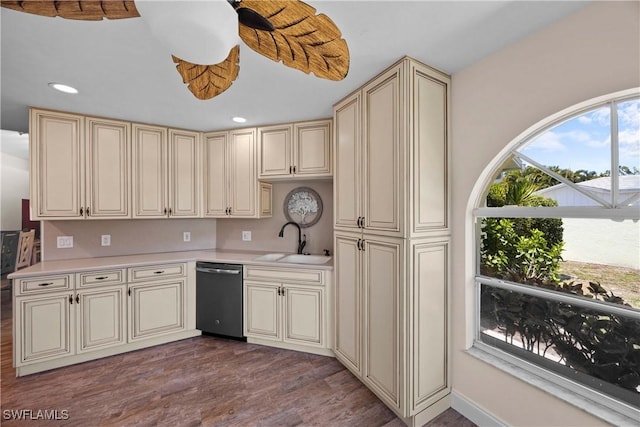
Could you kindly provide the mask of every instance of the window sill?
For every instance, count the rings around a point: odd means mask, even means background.
[[[465,352],[470,355],[554,396],[559,399],[611,424],[619,426],[636,426],[640,415],[640,410],[603,395],[579,384],[515,357],[509,354],[480,342],[475,342],[473,346]]]

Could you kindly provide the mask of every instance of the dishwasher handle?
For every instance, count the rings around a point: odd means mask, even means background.
[[[225,269],[213,268],[209,268],[197,267],[196,270],[198,272],[214,274],[227,274],[236,275],[241,273],[241,270]]]

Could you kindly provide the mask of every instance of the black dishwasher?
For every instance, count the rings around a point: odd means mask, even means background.
[[[199,262],[196,265],[196,328],[203,332],[243,339],[243,265]]]

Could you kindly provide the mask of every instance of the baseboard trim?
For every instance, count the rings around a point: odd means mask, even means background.
[[[498,418],[464,396],[452,390],[451,397],[451,407],[465,417],[477,425],[483,427],[487,426],[506,427],[508,424]]]

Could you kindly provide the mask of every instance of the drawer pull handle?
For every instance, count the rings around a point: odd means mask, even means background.
[[[101,277],[96,277],[95,280],[104,280],[108,278],[107,276],[99,276]]]
[[[50,282],[46,283],[41,283],[37,285],[43,287],[46,286],[53,285],[53,282]]]
[[[154,274],[162,274],[166,271],[163,270],[161,271],[155,271]]]

